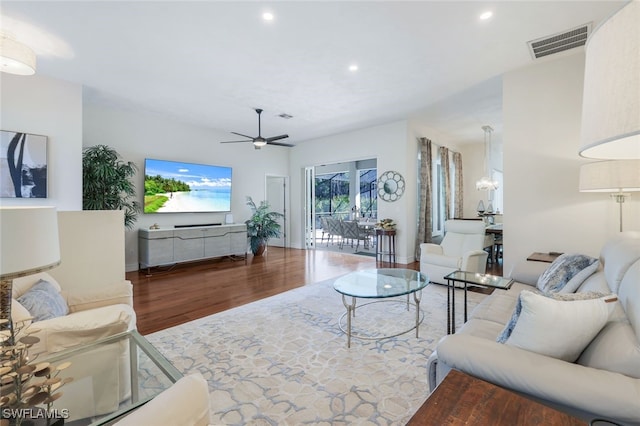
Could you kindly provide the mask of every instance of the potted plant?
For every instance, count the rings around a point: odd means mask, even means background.
[[[135,196],[135,187],[131,180],[138,168],[131,162],[124,162],[119,159],[119,154],[113,149],[104,145],[97,145],[83,149],[83,210],[124,210],[124,217],[125,225],[128,229],[132,228],[141,209],[139,202],[130,199]]]
[[[281,235],[281,225],[276,221],[285,216],[278,212],[269,211],[270,207],[267,201],[261,201],[258,207],[251,197],[247,197],[247,205],[252,209],[252,216],[246,221],[248,237],[250,238],[250,242],[251,250],[254,255],[261,255],[266,249],[267,243],[270,238],[279,238]]]

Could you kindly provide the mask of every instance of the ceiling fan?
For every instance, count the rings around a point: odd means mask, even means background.
[[[261,137],[261,113],[264,111],[261,109],[254,109],[258,115],[258,136],[254,137],[242,134],[235,132],[231,132],[233,134],[248,138],[247,140],[228,141],[224,141],[220,143],[229,143],[252,142],[255,149],[260,149],[267,144],[280,146],[293,147],[294,145],[284,143],[276,142],[275,141],[283,139],[288,138],[287,134],[266,138]]]

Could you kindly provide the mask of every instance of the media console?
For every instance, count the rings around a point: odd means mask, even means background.
[[[247,247],[247,232],[245,224],[235,224],[217,225],[210,226],[199,226],[179,228],[139,229],[138,237],[139,249],[139,269],[218,257],[238,255],[246,259]]]

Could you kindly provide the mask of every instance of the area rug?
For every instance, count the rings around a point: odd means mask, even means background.
[[[357,255],[361,255],[365,256],[376,257],[376,253],[374,252],[368,252],[358,251],[354,253]]]
[[[417,339],[414,330],[396,337],[379,340],[352,339],[351,348],[347,348],[345,335],[339,326],[339,320],[345,311],[341,297],[332,287],[333,279],[298,288],[281,294],[146,336],[150,342],[184,374],[200,372],[208,382],[211,398],[211,425],[290,425],[313,424],[404,425],[428,396],[426,362],[438,341],[446,332],[446,287],[431,284],[423,290],[421,309],[423,318]],[[353,330],[364,336],[388,335],[411,327],[415,320],[415,306],[407,312],[406,298],[400,298],[393,303],[374,303],[357,309]],[[485,295],[469,292],[469,309],[473,308]]]

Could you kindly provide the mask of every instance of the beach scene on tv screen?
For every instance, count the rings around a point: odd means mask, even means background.
[[[231,179],[232,169],[227,167],[177,162],[173,161],[145,159],[145,180],[144,213],[206,212],[225,212],[231,210]]]

